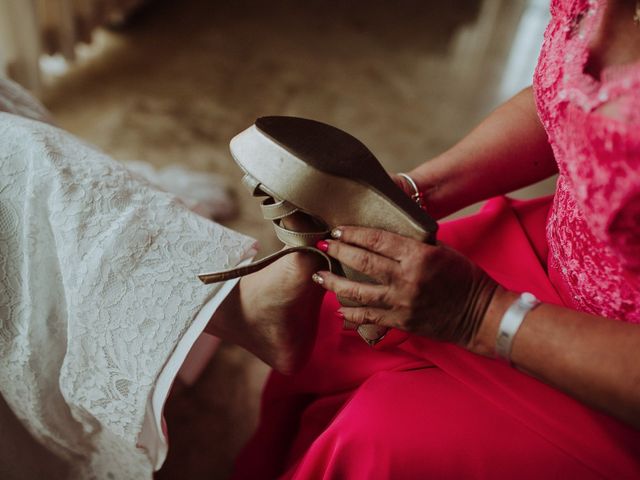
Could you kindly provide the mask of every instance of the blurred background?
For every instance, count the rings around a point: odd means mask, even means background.
[[[240,173],[228,153],[229,139],[262,115],[291,115],[317,119],[348,131],[368,145],[389,171],[405,171],[450,147],[502,101],[529,85],[549,13],[548,0],[346,0],[233,0],[0,0],[0,70],[36,94],[48,106],[57,124],[120,160],[146,161],[159,168],[176,163],[199,172],[216,173],[235,201],[236,213],[222,222],[261,241],[262,255],[280,248],[269,224],[262,219],[256,202],[239,186]],[[172,443],[168,459],[156,478],[226,479],[236,454],[250,435],[257,420],[260,392],[269,369],[242,349],[223,344],[195,383],[177,385],[165,409]],[[553,180],[514,194],[526,197],[552,192]]]

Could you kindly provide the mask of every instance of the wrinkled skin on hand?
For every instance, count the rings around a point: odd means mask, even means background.
[[[358,324],[377,324],[465,346],[469,345],[479,328],[497,285],[484,271],[457,251],[442,244],[434,246],[381,230],[358,227],[340,227],[333,232],[335,239],[327,242],[327,253],[339,261],[373,278],[378,284],[358,283],[325,271],[316,273],[314,280],[341,297],[360,303],[362,307],[342,307],[341,311],[346,321]]]

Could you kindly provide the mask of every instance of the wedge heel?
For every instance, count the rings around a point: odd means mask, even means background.
[[[317,121],[292,117],[264,117],[232,139],[230,147],[233,158],[245,174],[244,182],[254,195],[267,197],[262,206],[265,217],[273,221],[279,238],[288,246],[323,253],[313,248],[317,239],[326,238],[334,227],[341,225],[356,225],[386,230],[432,244],[436,241],[437,223],[398,187],[372,153],[359,140],[343,131]],[[280,218],[297,211],[309,215],[325,228],[317,232],[291,232],[283,228],[279,222]],[[358,332],[367,343],[374,346],[385,334],[387,330],[370,324],[358,327]],[[346,277],[359,281],[373,281],[362,274],[344,266],[342,270]],[[215,273],[201,276],[202,281],[216,279]]]

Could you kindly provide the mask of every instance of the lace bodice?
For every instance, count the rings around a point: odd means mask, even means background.
[[[534,88],[538,112],[546,130],[559,168],[559,176],[554,202],[547,226],[547,236],[550,249],[549,274],[564,300],[579,310],[626,321],[640,322],[640,64],[606,67],[597,79],[584,71],[589,55],[589,41],[598,29],[604,13],[605,1],[569,0],[554,0],[551,5],[552,19],[545,33],[545,39],[534,78]]]

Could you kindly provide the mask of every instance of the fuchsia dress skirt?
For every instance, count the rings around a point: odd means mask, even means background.
[[[529,479],[554,478],[640,478],[640,433],[607,415],[592,410],[568,396],[499,361],[475,355],[452,345],[393,331],[373,350],[352,331],[344,331],[335,311],[339,306],[333,294],[327,294],[321,311],[318,339],[311,359],[304,369],[291,377],[272,373],[264,392],[259,429],[238,460],[234,478],[340,479],[507,478]],[[543,301],[563,305],[546,272],[547,244],[544,233],[551,201],[547,198],[524,202],[500,198],[488,202],[479,214],[441,225],[440,239],[474,260],[502,285],[514,291],[531,291]]]

